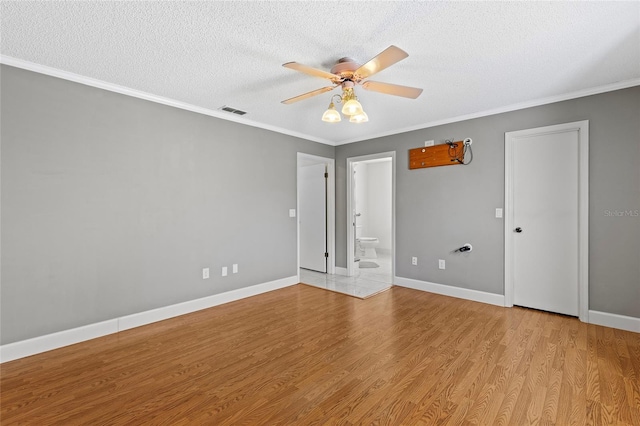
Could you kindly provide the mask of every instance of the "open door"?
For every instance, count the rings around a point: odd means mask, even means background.
[[[325,164],[314,164],[299,167],[299,215],[300,237],[300,267],[303,268],[326,273],[327,269],[327,180],[328,176]]]

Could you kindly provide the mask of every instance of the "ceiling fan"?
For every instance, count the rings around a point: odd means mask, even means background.
[[[422,93],[423,89],[393,84],[366,80],[371,76],[408,57],[407,53],[393,44],[362,66],[350,57],[341,58],[329,72],[295,62],[288,62],[282,66],[313,76],[328,79],[334,84],[281,101],[285,104],[291,104],[332,90],[341,85],[344,94],[337,101],[345,104],[342,110],[343,114],[351,116],[350,122],[363,122],[368,120],[353,91],[354,85],[360,85],[366,90],[414,99]],[[332,119],[326,119],[323,115],[323,121],[334,122],[341,121],[332,101],[325,115],[333,110]]]

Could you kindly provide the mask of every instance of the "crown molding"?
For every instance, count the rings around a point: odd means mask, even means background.
[[[619,82],[558,95],[538,99],[514,104],[469,114],[429,122],[404,128],[396,129],[392,131],[370,135],[365,138],[355,138],[339,141],[334,145],[336,146],[398,134],[463,121],[519,110],[584,97],[628,88],[636,86],[640,86],[640,78],[639,78]]]
[[[0,55],[0,63],[38,73],[51,76],[121,94],[189,111],[266,130],[332,146],[336,146],[378,138],[468,120],[534,107],[569,100],[608,92],[636,86],[640,86],[640,78],[633,79],[558,95],[509,105],[501,107],[459,116],[424,123],[412,126],[366,136],[337,141],[333,141],[294,131],[226,114],[219,111],[201,107],[164,97],[77,74],[51,67],[4,55]]]
[[[213,117],[283,134],[332,146],[335,146],[335,142],[271,125],[261,123],[237,116],[227,114],[220,111],[201,107],[183,102],[130,88],[47,66],[4,55],[0,55],[0,63],[14,67],[74,82],[97,88],[145,100],[181,109]]]

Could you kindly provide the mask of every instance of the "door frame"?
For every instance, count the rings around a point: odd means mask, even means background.
[[[513,251],[515,246],[513,228],[515,226],[513,213],[514,189],[514,153],[513,146],[520,139],[548,134],[576,131],[578,132],[578,253],[578,309],[580,322],[588,322],[589,296],[588,272],[589,206],[588,202],[589,192],[589,120],[574,122],[509,132],[505,132],[505,185],[504,258],[505,306],[513,307],[514,283],[514,255]]]
[[[307,161],[315,162],[315,164],[326,164],[328,176],[326,187],[326,194],[327,200],[326,204],[327,232],[327,274],[335,274],[335,159],[297,152],[296,179],[296,211],[297,255],[297,271],[298,281],[300,281],[300,220],[299,216],[300,200],[300,173],[301,163]]]
[[[395,263],[396,241],[396,150],[379,153],[347,158],[347,174],[346,178],[347,190],[347,213],[346,217],[347,239],[347,276],[355,276],[355,270],[354,254],[355,250],[355,230],[353,224],[353,210],[355,206],[353,183],[353,173],[354,169],[353,164],[364,161],[391,157],[392,168],[391,179],[392,196],[391,225],[391,257],[392,279],[395,282]]]

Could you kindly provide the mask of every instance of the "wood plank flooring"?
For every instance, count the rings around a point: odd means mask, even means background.
[[[539,424],[575,425],[600,424],[640,425],[640,334],[580,323],[577,319],[521,308],[504,308],[397,287],[364,301],[304,285],[298,285],[0,365],[0,423],[5,424],[118,425],[122,424],[307,425],[337,424],[514,425]]]

